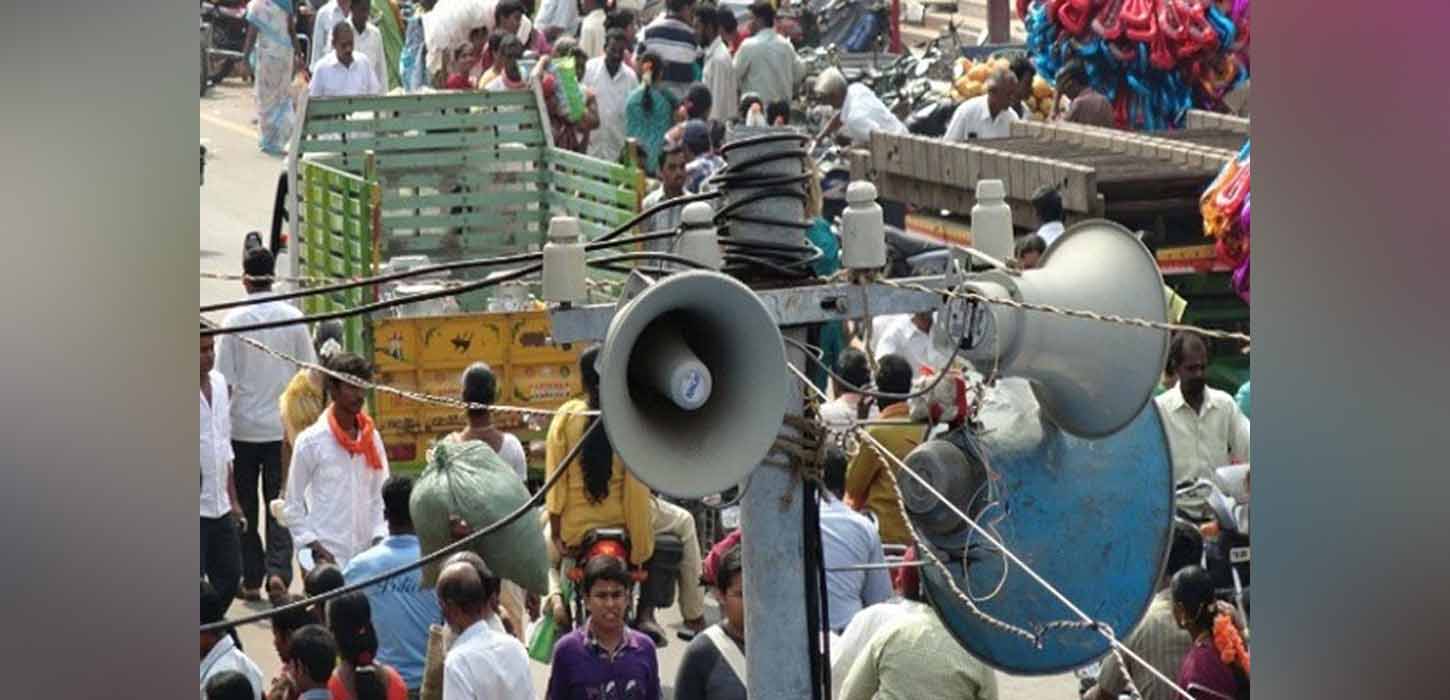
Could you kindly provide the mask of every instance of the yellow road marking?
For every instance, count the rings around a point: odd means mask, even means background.
[[[250,138],[257,138],[259,134],[256,129],[233,122],[229,120],[202,112],[200,112],[200,119],[211,124]]]

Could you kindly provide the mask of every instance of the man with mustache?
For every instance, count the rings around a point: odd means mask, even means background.
[[[1171,339],[1167,368],[1177,379],[1176,384],[1155,398],[1169,443],[1175,484],[1204,478],[1211,479],[1216,469],[1234,462],[1248,462],[1250,457],[1250,423],[1229,393],[1206,386],[1206,369],[1209,359],[1207,343],[1200,335],[1180,332]],[[1195,513],[1202,503],[1180,502],[1179,507]]]

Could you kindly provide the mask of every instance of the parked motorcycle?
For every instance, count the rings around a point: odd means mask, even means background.
[[[1249,530],[1249,504],[1228,495],[1222,483],[1226,468],[1221,468],[1213,479],[1202,479],[1180,484],[1177,489],[1178,498],[1201,499],[1205,506],[1203,510],[1178,508],[1179,516],[1197,524],[1205,536],[1204,551],[1201,565],[1213,579],[1219,598],[1231,602],[1242,612],[1245,619],[1249,616],[1249,597],[1251,552]]]
[[[209,29],[206,53],[206,82],[203,88],[217,84],[230,75],[236,64],[244,58],[243,50],[247,32],[246,5],[244,0],[216,0],[201,2],[201,21]]]

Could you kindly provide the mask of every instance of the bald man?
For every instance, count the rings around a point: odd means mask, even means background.
[[[486,698],[526,698],[535,697],[527,654],[521,642],[492,628],[489,618],[495,618],[501,580],[488,572],[481,559],[477,561],[455,558],[445,565],[435,586],[444,619],[457,638],[445,659],[443,696],[451,700],[482,700]]]

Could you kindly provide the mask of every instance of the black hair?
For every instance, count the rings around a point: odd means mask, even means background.
[[[677,14],[689,7],[693,0],[667,0],[666,5],[667,9],[670,14]]]
[[[483,577],[478,575],[478,568],[470,566],[475,576],[456,576],[440,577],[437,583],[437,594],[441,602],[456,605],[470,615],[482,613],[490,597]]]
[[[599,503],[609,496],[609,484],[613,474],[614,451],[605,430],[601,426],[585,438],[578,457],[581,467],[586,495],[591,502]],[[599,410],[599,375],[595,365],[600,349],[597,345],[585,350],[580,356],[579,363],[582,383],[587,396],[588,408]],[[591,426],[601,418],[597,416],[591,419]]]
[[[767,28],[773,26],[776,16],[775,8],[766,0],[761,0],[750,6],[750,11],[756,21],[755,26],[757,30]]]
[[[516,13],[520,14],[524,14],[524,8],[521,0],[500,0],[495,10],[494,16],[495,26],[502,21],[503,18]]]
[[[696,6],[695,15],[697,22],[702,26],[718,30],[720,23],[719,14],[719,10],[713,2],[705,1]]]
[[[1022,237],[1018,242],[1016,248],[1016,257],[1020,259],[1027,253],[1034,252],[1040,255],[1044,253],[1046,249],[1046,244],[1040,235],[1033,233]]]
[[[498,42],[494,50],[496,55],[501,56],[510,55],[512,47],[516,46],[522,49],[523,43],[516,34],[507,32],[500,31],[494,33],[498,35]]]
[[[715,587],[722,592],[728,590],[731,585],[743,572],[743,558],[741,545],[738,541],[728,549],[720,558],[716,566],[715,576],[716,580]]]
[[[342,321],[337,319],[331,319],[318,323],[314,333],[314,351],[320,354],[323,345],[328,339],[336,340],[341,346],[345,339],[345,327]]]
[[[200,581],[200,606],[201,624],[210,624],[222,621],[230,602],[224,599],[210,582],[203,577]]]
[[[789,101],[785,100],[780,100],[768,104],[765,109],[767,122],[771,126],[775,126],[776,117],[784,117],[785,123],[789,124],[791,114]]]
[[[617,28],[623,31],[630,25],[634,23],[637,17],[633,10],[625,8],[626,9],[617,9],[607,14],[605,24],[606,30],[610,29]]]
[[[1062,221],[1063,217],[1063,206],[1061,197],[1056,188],[1050,185],[1044,185],[1033,193],[1031,201],[1039,221],[1043,222]]]
[[[696,119],[703,120],[708,119],[713,101],[712,95],[708,87],[702,83],[694,83],[689,86],[686,95],[686,99],[690,104],[687,119]]]
[[[751,106],[755,104],[764,104],[763,99],[756,93],[750,92],[742,95],[740,101],[739,116],[742,120],[748,116]]]
[[[710,129],[710,139],[713,148],[717,150],[724,144],[727,132],[725,124],[721,121],[716,119],[711,119],[708,124]]]
[[[845,490],[848,457],[842,449],[833,446],[826,448],[822,465],[822,480],[825,487],[839,499],[843,497]]]
[[[246,275],[254,277],[271,277],[275,271],[275,258],[266,247],[252,247],[245,251],[243,259],[243,270]],[[254,284],[260,285],[270,283],[270,280],[260,280],[250,281]]]
[[[354,689],[357,700],[386,700],[386,689],[382,669],[373,662],[379,645],[376,630],[371,620],[371,608],[366,594],[361,591],[354,591],[333,599],[327,606],[327,625],[336,641],[339,655],[354,667]]]
[[[352,376],[363,381],[370,381],[372,377],[372,366],[366,359],[355,353],[345,351],[334,354],[323,363],[327,368],[335,372]],[[328,382],[341,382],[341,380],[329,377]]]
[[[463,374],[462,381],[462,400],[469,403],[491,405],[497,401],[497,380],[495,375],[487,364],[482,362],[475,362],[468,367]],[[489,412],[485,409],[476,409],[470,408],[467,413],[471,417],[481,417]]]
[[[355,32],[351,24],[350,13],[349,17],[339,21],[332,27],[332,41],[336,42],[336,38],[341,31],[346,31],[355,35]]]
[[[319,563],[305,575],[303,580],[304,592],[309,598],[341,587],[346,584],[341,570],[337,565],[330,563]],[[320,622],[325,620],[326,612],[320,603],[315,609]]]
[[[871,372],[867,355],[862,350],[852,347],[846,347],[838,354],[835,371],[841,378],[854,387],[865,388],[871,381]]]
[[[312,607],[296,607],[282,610],[271,617],[270,622],[273,632],[289,639],[295,631],[308,625],[320,623]],[[275,607],[282,607],[305,599],[296,594],[289,594]]]
[[[204,687],[206,700],[253,700],[256,696],[249,679],[239,671],[229,670],[217,673],[208,679]]]
[[[641,100],[642,107],[648,112],[653,112],[655,108],[653,94],[663,70],[663,63],[659,54],[653,51],[647,51],[639,60],[637,64],[642,73],[644,63],[650,63],[651,67],[650,75],[652,79],[648,85],[644,85],[644,90]],[[640,75],[642,84],[644,75]]]
[[[735,33],[738,29],[738,19],[732,10],[726,7],[720,7],[717,12],[717,16],[719,27],[722,32],[726,32]]]
[[[670,156],[678,154],[684,154],[688,156],[688,153],[682,140],[678,142],[669,142],[664,144],[661,151],[660,167],[663,168],[664,163]]]
[[[1025,82],[1036,73],[1035,67],[1027,55],[1023,54],[1015,57],[1010,62],[1009,69],[1019,81]]]
[[[1170,342],[1166,368],[1170,372],[1175,372],[1184,358],[1190,343],[1194,343],[1203,348],[1206,362],[1209,358],[1209,349],[1208,344],[1203,337],[1195,333],[1187,331],[1174,332]]]
[[[875,377],[875,388],[880,392],[892,394],[905,394],[910,392],[913,375],[911,363],[899,354],[888,354],[878,359],[878,367]],[[885,401],[885,406],[897,401]]]
[[[488,51],[496,53],[502,41],[505,37],[510,36],[509,32],[502,30],[494,30],[488,34],[485,41],[485,45]]]
[[[381,494],[384,506],[384,515],[388,522],[405,525],[412,525],[412,521],[409,504],[414,483],[412,478],[405,474],[391,474],[381,487]]]
[[[601,581],[612,581],[620,584],[627,589],[632,585],[633,581],[624,561],[614,556],[596,556],[585,565],[584,570],[582,588],[586,597],[591,592],[595,584]]]
[[[1171,582],[1171,595],[1175,603],[1182,604],[1191,617],[1192,622],[1201,629],[1211,629],[1216,610],[1215,587],[1211,576],[1203,569],[1195,565],[1180,570],[1173,575]]]
[[[1169,577],[1186,568],[1197,564],[1202,560],[1203,548],[1202,534],[1197,527],[1185,521],[1175,519],[1171,537],[1170,547],[1164,570],[1165,577]]]
[[[606,46],[611,43],[618,40],[627,40],[627,35],[625,31],[622,27],[611,27],[606,30],[605,39]]]
[[[299,664],[310,680],[314,683],[326,683],[334,670],[338,653],[337,643],[330,632],[320,624],[309,624],[293,632],[289,641],[292,659]]]

